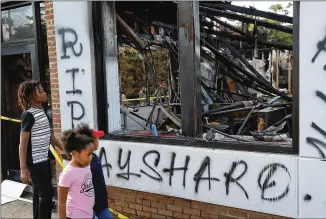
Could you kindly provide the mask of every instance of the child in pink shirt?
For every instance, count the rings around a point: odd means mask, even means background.
[[[75,132],[69,130],[63,132],[62,140],[66,153],[72,155],[72,159],[68,165],[64,169],[60,175],[58,186],[58,211],[60,219],[93,219],[93,208],[95,200],[94,189],[92,181],[92,175],[90,167],[90,163],[92,159],[92,155],[94,150],[93,139],[92,139],[85,135],[76,134]]]

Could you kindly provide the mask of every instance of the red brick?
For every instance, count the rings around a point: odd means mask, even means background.
[[[185,219],[189,219],[190,217],[190,215],[177,212],[173,212],[173,217],[178,218]]]
[[[50,20],[54,19],[54,15],[52,14],[48,14],[50,15],[46,15],[45,18],[46,20]]]
[[[159,196],[157,195],[152,194],[148,193],[144,193],[143,196],[143,198],[149,200],[154,201],[158,201],[159,200]]]
[[[135,209],[131,209],[126,207],[123,207],[123,212],[125,213],[132,214],[136,214],[136,210]]]
[[[168,216],[173,216],[173,215],[172,211],[165,210],[161,209],[158,209],[158,214]]]
[[[174,204],[179,206],[190,207],[190,202],[191,204],[190,200],[179,199],[175,199],[174,202]]]
[[[122,199],[129,202],[136,202],[136,198],[134,197],[126,196],[122,196]]]
[[[143,206],[143,211],[145,211],[153,213],[157,213],[157,209],[156,208],[146,207],[148,206]]]
[[[158,219],[164,219],[167,217],[165,216],[152,213],[151,216],[151,218]]]
[[[57,63],[50,63],[50,68],[57,68]]]
[[[228,215],[242,218],[248,218],[248,212],[243,210],[232,208],[228,208],[227,213]]]
[[[111,205],[109,207],[114,210],[120,212],[122,212],[123,211],[121,206],[117,206],[113,204],[109,204]]]
[[[201,213],[201,217],[206,218],[212,218],[210,219],[218,218],[219,214],[218,212],[211,212],[204,210],[202,210]]]
[[[158,201],[158,202],[168,204],[173,204],[174,202],[173,198],[171,197],[160,197]]]
[[[157,208],[160,209],[166,209],[167,208],[166,204],[161,203],[153,201],[151,201],[151,207]]]
[[[119,206],[128,207],[128,202],[121,200],[116,200],[115,205]]]
[[[137,192],[132,190],[128,190],[128,196],[132,197],[136,197],[137,196]]]
[[[129,203],[129,208],[139,210],[141,211],[142,209],[142,205],[139,204]]]
[[[168,204],[167,206],[167,210],[170,210],[174,212],[178,212],[182,213],[183,210],[182,207]]]
[[[111,192],[117,194],[124,195],[128,195],[128,191],[125,189],[114,187],[112,187]]]
[[[150,212],[145,212],[137,210],[137,215],[140,216],[150,218],[151,216]]]
[[[56,52],[56,47],[55,47],[48,48],[48,51],[51,52]]]
[[[187,214],[193,215],[200,216],[200,210],[196,209],[193,209],[191,208],[186,207],[182,210],[185,210],[183,212]]]
[[[190,218],[193,219],[204,219],[202,217],[196,216],[191,215]]]

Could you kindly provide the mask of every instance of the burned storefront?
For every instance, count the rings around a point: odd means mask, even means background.
[[[64,130],[71,129],[81,122],[86,122],[91,127],[105,132],[97,152],[101,161],[108,189],[116,201],[110,203],[110,208],[132,218],[272,218],[285,217],[294,218],[325,217],[322,193],[325,174],[321,174],[324,167],[324,132],[320,118],[323,118],[323,89],[325,59],[324,42],[326,16],[324,12],[325,2],[292,2],[287,9],[288,14],[276,7],[274,12],[241,6],[232,1],[197,2],[193,1],[111,2],[78,2],[57,1],[45,3],[45,11],[51,88],[53,128],[57,136]],[[57,166],[57,174],[62,170]]]

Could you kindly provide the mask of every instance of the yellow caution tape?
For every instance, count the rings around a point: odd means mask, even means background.
[[[18,122],[19,124],[20,120],[8,118],[8,117],[1,116],[1,119],[4,120],[16,122]]]
[[[53,154],[55,158],[62,168],[64,168],[65,167],[63,162],[60,158],[56,151],[55,150],[51,144],[50,146],[50,150],[52,154]],[[125,216],[114,210],[110,208],[109,207],[110,212],[117,217],[123,219],[127,219],[129,218]],[[19,120],[10,118],[2,116],[1,115],[1,120],[3,120],[15,122],[19,123],[21,121]]]
[[[50,145],[50,150],[56,159],[59,164],[60,164],[63,169],[64,167],[64,165],[58,154],[56,152],[52,145]],[[20,123],[20,120],[10,118],[2,116],[1,115],[1,119],[4,120],[15,122]]]

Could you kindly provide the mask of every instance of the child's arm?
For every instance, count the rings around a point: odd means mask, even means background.
[[[66,205],[67,199],[69,188],[70,187],[64,187],[58,186],[58,211],[59,219],[65,219],[67,218],[66,213]]]
[[[26,184],[27,184],[30,179],[30,175],[28,169],[27,171],[26,158],[28,144],[28,140],[30,136],[30,132],[22,131],[21,132],[20,137],[19,154],[20,161],[21,177],[21,181]]]
[[[64,150],[61,144],[55,137],[52,131],[50,139],[50,143],[57,148],[62,151],[64,151]]]

